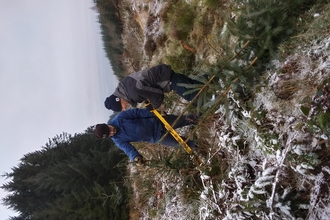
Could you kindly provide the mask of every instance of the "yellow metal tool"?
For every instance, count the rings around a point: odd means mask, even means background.
[[[177,141],[184,149],[188,154],[193,154],[198,163],[198,165],[200,165],[204,164],[203,160],[195,154],[194,153],[190,147],[188,145],[181,137],[176,131],[164,118],[156,109],[151,110],[155,115],[164,125],[167,130]]]

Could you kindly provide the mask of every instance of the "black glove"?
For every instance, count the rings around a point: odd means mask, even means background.
[[[137,166],[141,166],[145,164],[145,160],[144,159],[140,154],[138,157],[137,155],[134,159],[134,161]]]
[[[150,104],[149,104],[145,106],[148,111],[150,111],[154,110],[153,106]]]

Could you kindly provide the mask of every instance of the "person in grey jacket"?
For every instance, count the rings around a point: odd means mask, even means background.
[[[151,112],[145,109],[132,108],[119,113],[106,124],[96,124],[94,133],[99,138],[105,138],[110,137],[118,148],[120,148],[129,157],[131,161],[142,162],[143,158],[142,156],[130,142],[140,142],[159,143],[166,146],[177,147],[181,146],[170,133],[163,137],[163,136],[167,131],[162,122]],[[196,125],[198,122],[199,116],[193,115],[186,115],[180,118],[174,126],[173,129],[189,125]],[[164,117],[170,125],[177,119],[177,115],[167,115]],[[193,140],[188,140],[186,144],[192,148],[197,148]]]
[[[136,107],[137,103],[141,103],[145,101],[150,102],[152,108],[156,109],[160,107],[163,102],[164,97],[164,93],[168,93],[172,90],[176,92],[180,96],[190,102],[196,95],[199,92],[197,91],[187,94],[183,94],[188,90],[186,87],[177,85],[181,83],[186,84],[203,84],[196,80],[190,78],[182,74],[174,72],[170,66],[165,64],[160,64],[149,69],[145,69],[138,72],[133,73],[124,78],[118,85],[113,94],[106,98],[104,104],[107,109],[119,112],[126,109],[130,104],[132,107]]]

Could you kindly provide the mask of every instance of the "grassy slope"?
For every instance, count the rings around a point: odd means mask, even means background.
[[[329,106],[328,85],[321,85],[329,76],[329,35],[330,11],[328,4],[319,4],[300,16],[301,20],[297,23],[301,31],[278,46],[278,58],[266,63],[267,67],[262,79],[256,86],[249,100],[239,100],[232,91],[226,95],[223,103],[216,108],[217,112],[205,118],[194,136],[204,150],[203,155],[208,160],[206,169],[196,170],[189,161],[184,152],[175,153],[170,149],[159,150],[159,146],[136,146],[152,161],[151,166],[132,172],[135,195],[132,206],[132,215],[136,219],[160,219],[171,218],[192,219],[198,215],[201,219],[245,218],[260,217],[274,218],[319,217],[328,213],[329,187],[327,183],[330,175],[328,168],[329,164],[328,119],[324,116],[325,123],[321,117],[323,111],[315,98],[323,101],[323,106]],[[184,40],[180,39],[180,33],[174,32],[168,22],[176,19],[165,12],[176,9],[168,6],[172,3],[167,0],[168,4],[160,10],[157,5],[148,4],[150,9],[134,4],[140,11],[134,15],[141,28],[138,39],[140,45],[150,51],[131,58],[139,66],[152,66],[160,62],[170,63],[175,70],[183,72],[188,71],[194,75],[202,74],[216,65],[218,61],[227,57],[226,51],[236,46],[235,39],[224,27],[224,13],[231,11],[230,2],[223,1],[214,7],[220,1],[206,1],[210,6],[194,6],[193,10],[197,13],[193,28]],[[156,49],[143,45],[154,21],[155,26],[162,27],[167,37],[159,39],[155,37]],[[167,100],[176,100],[174,95],[170,94]],[[166,22],[156,23],[155,16]],[[147,17],[152,13],[147,13],[152,8],[153,16]],[[171,108],[171,112],[182,108]],[[167,106],[171,106],[172,102],[168,101]],[[195,57],[192,63],[190,56]],[[183,133],[189,133],[189,130],[184,130]],[[238,15],[232,14],[233,18]]]

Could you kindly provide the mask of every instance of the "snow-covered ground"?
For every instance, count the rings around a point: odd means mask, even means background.
[[[204,220],[227,219],[330,219],[330,188],[329,184],[330,168],[329,137],[322,130],[312,123],[312,117],[316,110],[313,106],[308,106],[309,110],[307,114],[303,112],[304,100],[315,103],[320,99],[329,101],[329,94],[321,91],[330,89],[330,84],[321,85],[325,80],[329,79],[330,71],[330,37],[326,36],[313,41],[306,45],[302,45],[283,61],[273,60],[267,64],[268,68],[264,76],[264,85],[260,92],[254,94],[253,109],[247,111],[234,96],[230,90],[227,95],[227,99],[231,101],[229,119],[224,106],[219,106],[214,116],[213,124],[208,127],[210,135],[209,146],[205,160],[205,166],[195,170],[201,180],[201,188],[197,190],[199,194],[198,199],[187,200],[183,193],[187,188],[184,175],[169,176],[152,168],[140,168],[131,172],[152,183],[151,188],[143,190],[151,193],[146,202],[138,205],[139,218],[144,220],[151,219],[200,219]],[[155,1],[147,0],[143,1],[127,1],[128,6],[131,2],[132,9],[138,16],[144,36],[157,35],[162,31],[162,23],[157,17],[166,1]],[[225,166],[225,170],[221,177],[214,177],[211,167],[221,158]],[[155,18],[151,24],[155,29],[143,25],[147,23],[147,17],[151,12]],[[137,186],[135,194],[138,195],[137,203],[141,203],[141,192]],[[313,17],[320,17],[318,13]]]
[[[200,169],[200,177],[203,187],[200,191],[199,201],[186,203],[182,196],[182,191],[185,186],[182,179],[178,177],[174,179],[168,179],[163,174],[155,175],[154,181],[160,184],[160,195],[150,197],[150,202],[155,200],[163,205],[157,210],[163,210],[152,215],[152,219],[252,219],[256,218],[265,219],[306,219],[298,217],[308,215],[307,219],[329,219],[330,213],[329,194],[330,160],[328,164],[322,160],[320,152],[328,143],[328,137],[320,131],[306,133],[306,117],[300,109],[301,105],[299,101],[308,96],[312,99],[316,94],[320,82],[329,78],[330,64],[329,47],[330,37],[310,43],[309,47],[299,48],[295,54],[287,58],[285,62],[272,61],[267,75],[268,83],[261,92],[256,94],[254,113],[241,108],[239,101],[234,100],[231,91],[227,95],[229,100],[232,99],[233,110],[230,116],[230,124],[224,125],[225,117],[225,108],[220,106],[216,113],[221,116],[210,129],[217,138],[216,143],[209,151],[206,165],[211,164],[213,157],[220,152],[224,152],[228,168],[226,177],[220,182],[214,181],[212,176]],[[294,92],[289,98],[279,99],[278,95],[281,89],[286,89],[282,82],[294,82]],[[294,63],[293,72],[285,75],[287,78],[277,73],[288,67],[289,63]],[[140,219],[150,219],[150,207],[146,207]],[[247,149],[242,150],[238,143],[239,140],[244,140]],[[263,118],[258,117],[257,113],[266,114]],[[263,127],[267,127],[267,133],[260,131]],[[273,86],[281,82],[283,87]]]
[[[321,163],[320,155],[316,153],[321,150],[323,143],[328,143],[328,137],[321,132],[317,132],[312,135],[297,125],[305,123],[306,118],[301,111],[299,101],[307,96],[314,97],[321,82],[329,78],[330,70],[329,44],[330,37],[312,42],[308,47],[301,48],[292,56],[288,57],[284,63],[273,61],[274,66],[267,74],[269,84],[260,93],[256,94],[255,105],[255,112],[266,111],[266,117],[261,121],[250,112],[245,112],[243,119],[239,119],[232,115],[231,124],[217,132],[219,139],[219,147],[224,147],[228,155],[232,155],[229,159],[230,167],[227,178],[220,183],[212,183],[209,176],[201,175],[205,188],[201,195],[201,214],[200,219],[248,219],[257,217],[263,219],[299,219],[297,212],[308,212],[308,219],[329,219],[330,214],[329,195],[329,165],[318,167]],[[285,80],[294,82],[295,91],[289,101],[278,98],[274,89],[280,90],[284,87],[276,88],[272,86]],[[248,147],[248,152],[242,153],[235,141],[245,136]],[[284,74],[286,78],[277,72],[287,67],[288,63],[294,63],[294,72]],[[259,126],[268,126],[267,134],[257,132]],[[305,201],[295,200],[295,196],[300,197],[304,193]],[[239,109],[239,105],[235,103],[238,110],[244,112],[244,109]],[[218,215],[212,215],[215,209]],[[251,125],[251,121],[255,121],[255,125]],[[251,168],[254,172],[251,178]],[[229,127],[232,132],[228,131]]]

